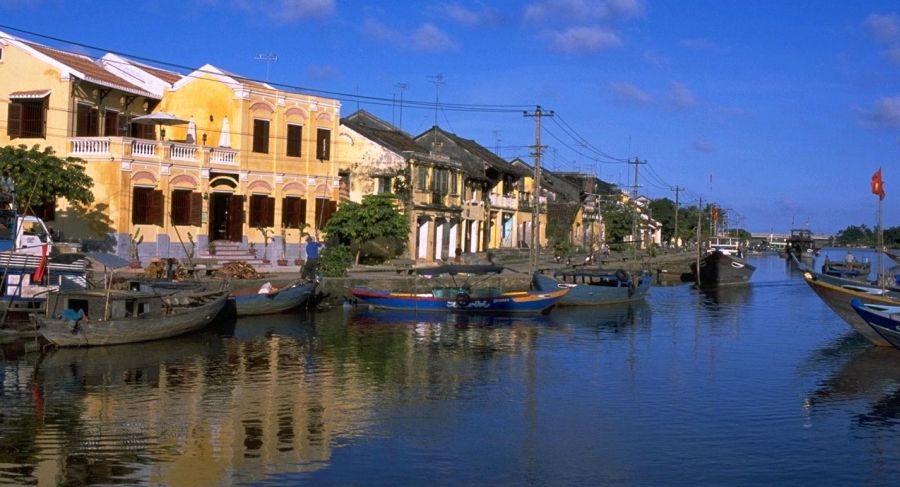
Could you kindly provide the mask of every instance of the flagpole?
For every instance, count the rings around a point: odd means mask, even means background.
[[[883,204],[883,200],[880,196],[878,207],[878,233],[877,264],[878,270],[877,275],[881,285],[881,291],[885,290],[885,281],[883,265],[883,231],[882,224]]]

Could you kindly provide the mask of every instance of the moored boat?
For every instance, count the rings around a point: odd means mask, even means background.
[[[850,305],[867,324],[879,335],[896,348],[900,349],[900,305],[869,304],[863,303],[858,297],[851,300]]]
[[[224,307],[229,294],[226,283],[219,282],[217,288],[181,290],[165,293],[107,289],[92,289],[51,292],[46,313],[31,315],[39,332],[50,342],[58,347],[109,345],[141,342],[171,337],[200,329],[212,321]]]
[[[890,343],[872,329],[866,322],[851,306],[851,300],[857,299],[866,304],[874,304],[890,306],[895,305],[900,305],[900,293],[880,289],[880,288],[844,279],[806,271],[802,277],[813,290],[827,305],[856,331],[864,336],[872,343],[879,346],[890,346]]]
[[[695,278],[697,287],[702,287],[706,288],[722,286],[748,284],[756,267],[735,255],[730,255],[718,250],[713,250],[705,255],[699,262],[690,263],[691,271]]]
[[[871,264],[868,260],[864,261],[858,261],[853,258],[852,254],[848,253],[846,259],[842,261],[831,261],[827,255],[822,266],[822,273],[833,276],[862,281],[867,281],[871,270]]]
[[[285,286],[277,289],[270,286],[259,290],[247,289],[232,291],[232,299],[234,303],[234,308],[236,316],[249,316],[279,313],[299,307],[305,303],[315,291],[318,285],[317,281],[300,280],[296,280]]]
[[[561,306],[568,305],[579,305],[586,306],[622,303],[644,299],[652,284],[652,277],[648,272],[643,272],[637,275],[632,275],[622,270],[612,271],[596,269],[578,269],[553,272],[552,277],[538,272],[533,273],[533,288],[542,291],[550,291],[566,288],[570,291],[557,304]]]
[[[374,289],[363,286],[350,287],[350,294],[356,303],[384,309],[448,311],[459,312],[538,313],[546,311],[569,292],[568,288],[551,291],[523,291],[505,292],[496,287],[480,286],[471,283],[470,278],[502,273],[503,267],[488,265],[446,265],[430,268],[415,269],[418,275],[427,279],[429,292],[396,292],[384,289]],[[450,282],[441,281],[445,277],[450,277]]]

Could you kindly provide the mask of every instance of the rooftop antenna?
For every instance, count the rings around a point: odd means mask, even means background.
[[[434,126],[438,126],[437,120],[438,116],[439,98],[439,89],[445,82],[442,73],[439,73],[433,76],[429,76],[428,78],[435,86],[435,97],[434,120]]]
[[[264,61],[266,64],[266,82],[270,81],[269,80],[269,73],[271,64],[277,62],[278,58],[276,54],[270,53],[260,53],[253,59],[260,61]]]
[[[501,137],[502,131],[499,129],[493,130],[493,132],[495,140],[495,153],[499,156],[500,156],[501,148],[501,143],[502,139]]]
[[[408,84],[404,82],[400,82],[395,85],[400,91],[399,110],[398,123],[398,127],[402,132],[402,121],[403,99],[403,95],[404,91],[408,88]]]

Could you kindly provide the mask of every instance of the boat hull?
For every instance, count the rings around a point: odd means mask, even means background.
[[[233,293],[233,302],[235,314],[239,316],[249,316],[281,313],[298,307],[306,303],[317,287],[317,282],[296,281],[272,293],[257,293],[247,294]]]
[[[652,284],[652,276],[645,273],[639,276],[636,286],[627,285],[613,286],[586,284],[573,284],[562,282],[554,278],[536,272],[533,276],[533,284],[535,289],[546,292],[562,289],[569,289],[569,293],[564,296],[556,305],[561,306],[593,306],[632,302],[644,299]]]
[[[851,306],[866,323],[879,335],[896,348],[900,349],[900,313],[900,308],[896,305],[890,306],[886,306],[874,304],[863,304],[860,299],[854,298],[851,302]]]
[[[172,313],[162,317],[150,315],[106,320],[97,320],[83,319],[78,321],[45,315],[33,315],[32,317],[41,335],[55,346],[66,347],[112,345],[142,342],[172,337],[201,329],[210,323],[225,306],[228,296],[228,290],[222,290],[204,300],[203,304],[189,308],[175,309]]]
[[[864,336],[873,344],[879,346],[890,346],[892,345],[873,329],[852,307],[851,302],[855,297],[865,304],[896,305],[900,303],[897,299],[884,294],[876,294],[880,290],[873,288],[867,288],[856,283],[806,271],[803,278],[813,290],[827,305],[856,331]]]
[[[695,277],[697,286],[706,288],[723,286],[740,285],[748,284],[755,270],[754,266],[739,258],[716,251],[708,254],[699,262],[699,270],[697,263],[692,263],[690,267],[692,273]]]
[[[350,293],[359,304],[385,309],[404,310],[419,310],[488,313],[541,313],[554,305],[569,292],[568,288],[548,292],[536,291],[505,293],[493,296],[461,295],[450,297],[436,297],[430,293],[425,294],[395,293],[385,290],[372,289],[363,287],[350,288]]]

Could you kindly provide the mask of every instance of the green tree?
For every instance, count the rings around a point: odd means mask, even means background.
[[[390,193],[377,194],[364,196],[361,203],[349,202],[342,203],[335,214],[331,218],[324,229],[328,237],[329,242],[350,246],[355,255],[354,259],[358,264],[363,244],[378,239],[393,239],[405,241],[409,233],[409,221],[398,209],[398,200],[396,196]]]
[[[633,215],[631,208],[615,199],[604,201],[601,209],[601,213],[604,221],[606,232],[606,239],[608,244],[622,243],[627,235],[631,234]]]
[[[29,148],[25,145],[0,147],[0,175],[11,178],[15,185],[19,205],[23,205],[29,202],[33,205],[48,203],[62,197],[74,204],[88,205],[94,201],[94,196],[91,190],[94,181],[85,173],[85,163],[82,159],[71,157],[63,159],[57,156],[51,146],[41,149],[39,144]]]

